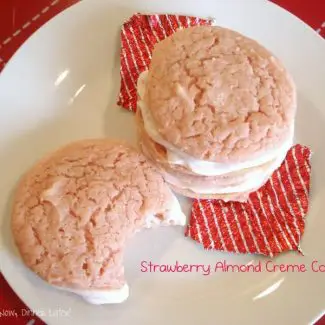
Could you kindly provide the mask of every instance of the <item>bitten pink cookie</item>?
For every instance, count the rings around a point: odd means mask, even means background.
[[[12,230],[14,239],[25,264],[47,282],[58,288],[76,293],[91,303],[98,304],[123,302],[128,296],[128,286],[124,277],[123,254],[127,239],[142,228],[157,225],[185,225],[186,219],[176,198],[172,193],[157,170],[144,156],[128,145],[114,140],[102,139],[96,139],[76,142],[58,150],[39,162],[24,176],[19,185],[15,196],[12,217]]]

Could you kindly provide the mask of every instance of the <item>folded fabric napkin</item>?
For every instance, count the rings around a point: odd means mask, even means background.
[[[310,179],[310,160],[311,152],[306,146],[297,145],[292,147],[282,165],[262,188],[251,194],[247,203],[231,202],[226,203],[220,200],[193,200],[192,212],[185,234],[204,246],[204,248],[237,253],[253,253],[271,256],[289,250],[297,250],[301,252],[299,244],[304,231],[305,223],[304,217],[308,210]],[[135,14],[124,23],[121,29],[121,46],[120,61],[121,86],[117,104],[135,113],[137,106],[137,81],[141,72],[148,69],[154,45],[179,29],[191,26],[211,24],[214,20],[180,15],[149,15]]]

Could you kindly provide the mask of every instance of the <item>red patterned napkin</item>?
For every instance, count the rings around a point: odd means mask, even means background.
[[[220,200],[195,200],[192,209],[191,218],[185,234],[203,245],[205,249],[211,249],[239,253],[256,253],[271,256],[290,250],[300,250],[299,243],[304,232],[305,222],[304,218],[308,210],[310,183],[310,160],[311,152],[306,146],[296,145],[290,149],[285,160],[279,169],[274,172],[270,180],[260,189],[250,195],[247,203],[231,202],[226,203]]]
[[[205,249],[215,249],[229,252],[262,254],[272,256],[287,250],[300,250],[299,243],[305,227],[304,217],[308,209],[310,173],[310,150],[306,147],[297,144],[289,152],[282,166],[273,174],[271,180],[258,191],[250,195],[248,203],[230,202],[226,203],[220,200],[194,200],[190,221],[185,234],[203,245]],[[118,101],[118,105],[135,112],[137,105],[137,97],[136,84],[140,73],[148,68],[154,44],[172,34],[179,28],[185,28],[190,26],[211,24],[212,20],[206,20],[194,17],[171,15],[147,15],[135,14],[123,24],[121,31],[121,86]]]

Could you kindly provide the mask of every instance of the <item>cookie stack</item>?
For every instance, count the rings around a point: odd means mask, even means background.
[[[137,118],[141,149],[159,168],[173,190],[188,197],[243,201],[247,200],[249,194],[261,187],[281,164],[293,143],[296,96],[295,86],[288,72],[277,58],[257,42],[231,30],[212,26],[199,26],[178,31],[155,46],[149,70],[142,73],[138,80],[138,103]]]

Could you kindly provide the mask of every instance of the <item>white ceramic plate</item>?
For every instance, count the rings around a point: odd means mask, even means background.
[[[188,325],[241,324],[310,324],[322,314],[325,306],[325,274],[310,271],[310,264],[314,259],[325,265],[325,220],[324,216],[325,178],[325,147],[322,142],[325,137],[325,42],[312,30],[296,18],[273,4],[262,1],[229,1],[203,0],[197,1],[91,0],[83,1],[57,16],[31,37],[18,51],[0,76],[0,204],[3,227],[1,258],[1,270],[12,287],[31,309],[49,324],[112,324],[116,325],[133,324],[184,324]],[[135,132],[131,113],[119,109],[115,104],[119,87],[119,29],[123,21],[135,12],[170,12],[190,14],[205,17],[215,17],[220,25],[230,27],[258,40],[284,61],[296,81],[299,92],[299,110],[297,122],[297,137],[299,142],[311,146],[314,153],[312,162],[313,174],[311,207],[308,215],[306,232],[302,242],[305,257],[292,252],[275,259],[273,263],[305,263],[309,272],[216,273],[206,277],[200,274],[142,273],[140,263],[144,260],[162,264],[186,263],[211,264],[224,259],[229,263],[247,263],[253,260],[265,263],[266,259],[253,256],[240,256],[204,251],[192,241],[184,238],[182,228],[172,228],[141,232],[135,237],[126,254],[126,272],[131,290],[130,299],[122,305],[92,306],[72,295],[51,289],[24,267],[16,256],[12,245],[8,226],[11,194],[19,177],[42,155],[72,140],[88,137],[115,136],[132,140]]]

